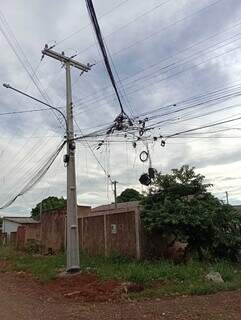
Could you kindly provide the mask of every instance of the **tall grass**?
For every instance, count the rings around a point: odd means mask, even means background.
[[[194,260],[185,265],[176,265],[168,261],[136,261],[114,256],[109,258],[99,257],[91,257],[81,252],[80,259],[80,266],[82,271],[94,273],[102,280],[113,279],[126,282],[126,281],[135,282],[143,285],[146,289],[141,293],[131,295],[134,297],[154,297],[162,295],[185,294],[204,294],[216,292],[220,290],[227,290],[241,288],[241,270],[240,265],[235,265],[225,261],[221,261],[214,263],[202,263]],[[41,281],[48,281],[56,277],[59,272],[64,269],[65,262],[65,258],[64,254],[59,254],[55,256],[36,256],[17,252],[8,248],[0,248],[0,260],[7,260],[10,264],[12,270],[29,272]],[[224,283],[218,284],[213,283],[206,280],[205,275],[211,271],[219,272],[224,280]]]

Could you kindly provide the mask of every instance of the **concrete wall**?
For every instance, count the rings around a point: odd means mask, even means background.
[[[41,218],[41,226],[40,231],[41,245],[45,254],[52,251],[55,252],[62,250],[64,250],[66,241],[66,208],[61,209],[53,210],[47,212],[43,212]],[[91,206],[78,206],[77,209],[78,216],[88,216],[91,211]]]
[[[114,253],[134,257],[139,259],[141,255],[140,238],[140,231],[139,212],[138,208],[122,209],[116,209],[107,211],[89,212],[89,208],[85,206],[78,210],[83,210],[78,220],[79,232],[79,239],[80,249],[86,251],[91,255],[103,255],[108,256]],[[59,209],[48,212],[43,212],[41,218],[41,223],[37,224],[27,225],[19,227],[16,238],[18,248],[22,249],[26,244],[29,239],[40,241],[41,247],[44,253],[53,253],[65,249],[66,237],[66,209]]]
[[[116,213],[114,214],[106,215],[106,224],[107,246],[107,257],[113,252],[117,252],[123,255],[126,255],[132,257],[136,257],[136,244],[135,221],[135,212],[130,212]]]
[[[53,210],[49,212],[44,212],[42,213],[41,222],[41,228],[40,232],[41,240],[41,244],[44,253],[56,252],[62,250],[64,250],[65,246],[65,225],[66,213],[66,209],[60,209],[56,210]]]
[[[26,232],[25,239],[26,237],[25,241],[29,240],[33,240],[40,241],[41,237],[40,238],[41,230],[41,224],[39,223],[37,224],[27,224],[23,225],[26,227]]]
[[[128,211],[113,210],[109,212],[104,211],[104,213],[98,212],[98,215],[94,216],[83,217],[79,219],[79,234],[80,248],[91,255],[103,255],[108,256],[114,253],[116,253],[140,259],[139,225],[139,212],[135,210]]]
[[[25,226],[19,226],[17,231],[16,238],[16,248],[20,250],[23,250],[25,248],[26,240],[26,230]]]
[[[91,214],[91,206],[86,206],[78,205],[77,207],[77,211],[78,217],[85,216],[87,216]]]
[[[87,217],[79,218],[78,222],[79,234],[79,238],[80,248],[81,250],[85,250],[88,254],[93,255],[105,255],[105,248],[104,227],[104,216],[98,216],[96,217]]]

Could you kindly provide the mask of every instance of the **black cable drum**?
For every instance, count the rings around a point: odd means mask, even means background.
[[[146,151],[142,151],[139,156],[141,162],[146,162],[147,161],[149,157],[149,153]]]
[[[148,174],[146,172],[144,175],[143,173],[139,179],[140,183],[143,185],[147,186],[151,184],[151,180]]]

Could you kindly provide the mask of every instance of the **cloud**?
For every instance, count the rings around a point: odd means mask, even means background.
[[[163,107],[178,102],[194,96],[198,96],[219,88],[233,85],[239,78],[241,63],[239,49],[227,52],[240,44],[240,40],[218,49],[216,45],[238,34],[238,27],[232,27],[240,19],[241,3],[235,0],[226,1],[221,0],[203,10],[211,1],[171,1],[154,10],[160,2],[156,1],[112,1],[94,1],[101,28],[109,50],[112,54],[112,61],[121,80],[119,84],[127,112],[137,114],[149,111],[158,106]],[[58,62],[46,57],[40,64],[41,50],[46,43],[60,42],[55,49],[69,54],[80,53],[76,58],[83,63],[95,62],[96,64],[89,73],[81,76],[77,70],[72,70],[73,98],[75,104],[74,111],[77,123],[85,132],[95,130],[97,126],[111,122],[120,110],[103,64],[90,23],[85,6],[85,1],[49,1],[47,11],[45,3],[33,1],[23,3],[15,0],[2,3],[1,9],[23,50],[28,60],[36,71],[42,90],[46,91],[50,97],[51,103],[65,110],[65,71]],[[22,186],[24,182],[53,150],[64,135],[64,130],[52,112],[47,111],[0,117],[0,180],[1,184],[0,197],[0,205]],[[153,166],[165,173],[171,169],[186,164],[193,165],[211,181],[216,182],[212,191],[221,196],[224,189],[229,187],[231,201],[239,202],[239,188],[240,182],[234,171],[238,172],[238,167],[241,156],[238,139],[231,139],[234,135],[239,136],[238,130],[213,135],[213,128],[206,131],[206,135],[214,138],[204,138],[203,132],[180,139],[168,139],[165,149],[161,147],[160,142],[148,144]],[[100,150],[96,150],[97,140],[89,142],[102,165],[119,184],[118,189],[120,193],[127,185],[143,190],[138,181],[140,174],[148,170],[148,163],[142,164],[139,159],[139,153],[147,147],[139,143],[135,150],[130,143],[111,143]],[[91,153],[87,144],[78,144],[76,158],[78,200],[81,203],[94,205],[112,201],[113,197],[111,188],[108,184],[103,170]],[[6,212],[27,214],[35,204],[48,195],[66,196],[66,170],[62,164],[63,150],[48,174],[30,192],[19,199]],[[162,119],[170,119],[155,132],[162,134],[174,133],[236,116],[238,108],[233,108],[188,121],[194,115],[199,115],[227,106],[228,102],[214,106],[202,106],[177,114],[181,121],[173,122],[173,116],[163,116]],[[0,79],[39,98],[44,100],[2,35],[0,41],[2,49]],[[40,105],[0,86],[1,112],[42,108]],[[241,98],[237,97],[231,103],[239,104]],[[230,129],[233,125],[227,125],[220,128]],[[231,137],[227,139],[218,138],[223,135]],[[241,123],[237,122],[234,126],[239,127]],[[4,30],[9,31],[5,23]]]

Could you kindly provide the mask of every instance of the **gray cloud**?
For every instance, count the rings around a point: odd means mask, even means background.
[[[236,28],[216,38],[175,56],[176,53],[237,22],[241,12],[241,2],[236,0],[222,1],[181,22],[177,21],[211,3],[210,1],[170,1],[164,6],[122,28],[122,26],[157,5],[157,1],[128,1],[99,20],[115,65],[131,106],[136,114],[150,110],[154,107],[169,104],[222,87],[233,84],[238,79],[241,60],[237,50],[232,53],[201,63],[215,54],[225,52],[225,48],[209,53],[198,54],[199,51],[238,32]],[[17,186],[15,180],[24,181],[31,168],[37,168],[41,158],[48,155],[65,132],[50,111],[7,117],[0,117],[0,158],[1,204]],[[38,65],[41,55],[41,50],[46,42],[60,41],[90,23],[83,0],[78,4],[73,0],[65,2],[55,0],[49,2],[46,10],[46,3],[35,1],[23,3],[15,0],[2,3],[1,9],[34,69]],[[187,163],[195,166],[201,171],[207,171],[215,165],[215,176],[209,177],[218,183],[212,191],[217,191],[231,181],[239,183],[238,178],[223,171],[222,166],[235,167],[241,156],[238,141],[215,139],[206,140],[200,139],[169,140],[165,148],[161,148],[159,142],[151,150],[153,166],[164,172]],[[103,64],[97,63],[89,73],[80,78],[78,71],[72,70],[73,97],[76,104],[75,111],[77,124],[84,129],[112,121],[119,109]],[[140,174],[147,169],[147,165],[142,165],[138,159],[138,154],[144,147],[140,145],[135,152],[131,145],[119,144],[111,144],[109,149],[104,147],[101,152],[95,151],[97,156],[113,177],[121,182],[118,187],[120,191],[129,185],[141,189],[138,181]],[[112,193],[110,187],[108,192],[104,173],[87,149],[78,144],[77,161],[78,200],[83,203],[98,204],[111,201]],[[61,159],[63,151],[45,178],[31,191],[5,212],[28,212],[34,204],[50,194],[65,195],[65,170]],[[1,82],[8,82],[43,99],[29,79],[28,75],[12,52],[4,38],[0,35],[1,55],[1,64],[0,76]],[[65,74],[59,63],[45,57],[37,72],[42,88],[46,89],[54,105],[65,107]],[[80,54],[77,59],[83,62],[98,62],[101,58],[96,45],[85,51],[95,41],[90,25],[57,46],[56,50],[72,54],[77,50]],[[39,108],[39,105],[0,87],[1,112]],[[176,123],[169,122],[166,126],[161,127],[160,132],[165,134],[184,130],[188,128],[214,122],[225,117],[233,117],[235,110],[230,111],[195,120]],[[96,0],[94,2],[99,18],[121,2]],[[233,187],[235,194],[232,201],[239,202],[238,185]],[[161,68],[185,59],[185,64],[175,64],[170,70]],[[114,54],[128,45],[130,48]],[[146,70],[135,76],[132,75],[146,68]],[[203,113],[200,107],[196,112]],[[238,97],[234,103],[241,102]],[[116,30],[111,36],[105,36]],[[192,54],[194,59],[187,59]],[[136,46],[131,45],[139,40]],[[8,168],[16,168],[9,172]],[[155,71],[156,77],[151,77]]]

